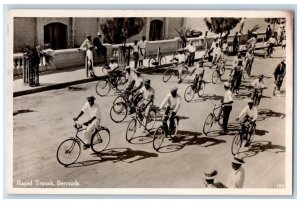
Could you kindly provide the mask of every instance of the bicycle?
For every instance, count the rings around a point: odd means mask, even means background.
[[[221,83],[223,81],[222,76],[224,75],[225,71],[225,61],[223,59],[219,59],[219,60],[216,65],[216,69],[212,74],[212,83],[215,84],[216,84],[219,79],[220,79]]]
[[[174,130],[171,131],[168,124],[168,130],[167,128],[166,130],[163,124],[156,129],[153,138],[153,148],[157,151],[159,151],[164,140],[166,138],[170,137],[170,139],[174,139],[174,138],[177,134],[179,123],[179,118],[180,117],[176,116],[174,118],[174,128],[175,126]],[[165,116],[169,116],[171,112],[170,113],[170,109],[166,115],[165,113]],[[170,121],[170,116],[168,120],[167,122]]]
[[[266,89],[266,87],[265,87],[262,89],[254,89],[251,96],[251,97],[254,102],[254,105],[257,106],[259,105],[261,97],[262,97],[263,90],[264,89]],[[261,95],[259,98],[258,94],[261,90]]]
[[[203,126],[203,133],[207,136],[212,126],[217,122],[220,127],[222,127],[223,123],[223,119],[224,115],[223,112],[222,105],[220,105],[214,104],[214,106],[213,110],[209,114],[206,119]],[[216,114],[216,110],[219,109],[218,114]]]
[[[57,150],[57,159],[59,163],[65,166],[67,166],[73,164],[79,157],[81,153],[81,144],[85,145],[86,144],[78,135],[79,132],[86,130],[86,128],[84,128],[79,124],[75,121],[74,128],[77,130],[75,136],[67,139],[62,142],[59,146]],[[98,153],[104,150],[108,146],[110,139],[110,132],[108,128],[102,126],[98,126],[93,133],[91,137],[91,148],[93,152]]]
[[[205,90],[205,84],[206,84],[204,80],[203,81],[203,77],[200,78],[196,85],[196,79],[197,75],[194,79],[193,84],[189,85],[186,89],[184,95],[184,99],[188,102],[190,102],[194,97],[195,93],[197,93],[200,98],[203,94]]]
[[[278,75],[276,79],[273,91],[273,96],[277,95],[276,94],[276,90],[280,91],[281,86],[284,78],[284,75]]]
[[[251,60],[247,58],[246,61],[245,65],[245,69],[243,71],[243,79],[246,79],[247,75],[249,78],[251,75],[252,66],[254,58]]]
[[[121,92],[123,91],[127,82],[126,76],[122,73],[124,72],[115,72],[101,78],[99,82],[96,85],[96,93],[100,96],[105,96],[109,93],[112,88],[116,89],[116,91],[120,93]]]
[[[166,57],[162,55],[162,53],[160,49],[160,47],[158,47],[157,52],[153,57],[149,58],[148,63],[148,67],[150,68],[159,66],[167,64],[166,63]]]
[[[271,56],[274,52],[275,51],[274,44],[272,45],[267,45],[267,47],[265,49],[265,53],[264,57],[265,59],[268,55],[271,59],[272,56]]]
[[[241,124],[241,128],[240,128],[239,132],[237,132],[233,139],[231,148],[231,152],[234,156],[235,155],[240,152],[239,151],[242,145],[243,141],[247,141],[247,137],[250,136],[248,140],[249,140],[250,144],[251,143],[254,137],[255,127],[256,127],[254,123],[253,128],[253,132],[251,133],[249,132],[250,124],[251,123],[248,119],[244,124]]]
[[[176,62],[174,62],[173,65],[166,70],[163,75],[163,82],[165,82],[166,83],[173,75],[178,78],[179,78],[179,74],[178,69],[179,69],[178,65],[180,65]],[[188,73],[188,68],[185,63],[182,71],[182,78],[181,78],[182,80],[186,78],[189,72]]]
[[[134,140],[134,136],[137,130],[137,123],[139,123],[139,127],[143,126],[149,132],[154,127],[156,120],[156,107],[153,105],[150,110],[147,119],[147,123],[144,124],[144,119],[146,119],[143,105],[141,106],[137,105],[139,106],[135,108],[135,115],[131,120],[128,125],[126,131],[126,140],[130,143],[133,138]]]

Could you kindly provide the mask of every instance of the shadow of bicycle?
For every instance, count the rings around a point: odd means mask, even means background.
[[[216,100],[214,101],[222,100],[223,98],[223,96],[214,94],[206,94],[202,95],[202,96],[192,100],[190,103],[194,103],[201,102],[209,100]]]
[[[152,153],[140,150],[135,150],[128,148],[110,148],[112,149],[107,149],[99,153],[92,153],[91,155],[96,158],[100,159],[81,161],[83,162],[77,162],[71,165],[67,166],[69,168],[82,167],[110,161],[114,163],[120,162],[131,163],[149,158],[158,157],[158,153]]]
[[[251,143],[248,149],[249,150],[242,151],[241,150],[239,154],[245,158],[253,157],[259,153],[265,152],[274,153],[282,153],[286,151],[286,147],[281,145],[275,145],[271,143],[273,142],[267,141],[255,141]]]
[[[265,118],[269,118],[273,117],[283,119],[286,117],[286,114],[277,112],[272,111],[274,110],[266,109],[260,109],[258,112],[258,117],[257,121],[261,121],[267,119]]]

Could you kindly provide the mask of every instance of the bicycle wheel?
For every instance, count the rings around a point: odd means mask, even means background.
[[[156,121],[156,112],[153,108],[151,111],[150,109],[149,115],[147,119],[146,128],[147,130],[151,130],[154,126]]]
[[[163,75],[163,82],[167,82],[171,77],[173,73],[173,69],[170,68],[166,70]]]
[[[148,61],[148,67],[151,68],[158,66],[156,64],[157,62],[155,57],[151,57]]]
[[[110,139],[110,132],[107,128],[101,127],[99,131],[92,136],[91,141],[91,149],[96,153],[98,153],[104,150],[108,146]]]
[[[200,82],[200,87],[198,91],[198,95],[200,98],[203,94],[205,90],[205,82],[206,81],[202,80]]]
[[[160,59],[160,65],[162,66],[166,64],[166,57],[165,56],[161,56]]]
[[[194,98],[195,90],[193,90],[193,85],[189,85],[186,89],[184,95],[184,99],[188,102],[189,102]]]
[[[169,134],[172,140],[177,134],[179,123],[179,118],[176,116],[174,119],[175,130],[173,132],[169,132],[171,133]]]
[[[218,71],[216,70],[215,70],[212,75],[212,83],[215,84],[216,84],[216,83],[218,80],[220,76],[219,75]]]
[[[157,151],[159,150],[162,144],[165,137],[164,131],[162,126],[160,127],[155,131],[153,139],[153,148]]]
[[[60,164],[67,166],[74,163],[79,157],[81,152],[81,148],[79,143],[75,138],[71,138],[62,142],[59,146],[57,150],[57,159]]]
[[[206,136],[207,134],[211,128],[213,124],[214,120],[214,118],[213,114],[209,114],[206,119],[203,127],[203,132]]]
[[[276,91],[277,87],[275,84],[273,91],[273,96],[277,95],[276,94]]]
[[[121,95],[119,96],[117,96],[113,102],[113,105],[117,103],[124,102],[122,103],[126,103],[126,102],[123,96]]]
[[[126,77],[123,75],[122,75],[118,77],[116,83],[116,87],[119,92],[121,92],[125,89],[127,81]]]
[[[137,128],[136,129],[137,123],[137,122],[135,118],[133,118],[129,123],[127,127],[126,134],[126,140],[129,142],[132,140]]]
[[[187,77],[188,73],[188,68],[186,67],[184,67],[182,71],[182,80],[183,80]]]
[[[96,85],[96,93],[100,96],[105,96],[110,92],[111,88],[111,87],[110,83],[106,80],[100,80]]]
[[[121,122],[127,117],[128,111],[126,104],[122,102],[120,102],[115,104],[111,107],[110,112],[110,116],[113,121],[117,123]]]
[[[252,134],[251,134],[249,139],[250,143],[253,141],[255,133],[256,127],[253,127],[253,130]]]
[[[241,136],[239,131],[234,137],[233,141],[232,142],[231,151],[233,155],[236,155],[239,151],[241,147],[242,143],[242,141]]]

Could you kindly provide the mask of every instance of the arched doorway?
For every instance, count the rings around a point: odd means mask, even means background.
[[[150,27],[149,40],[152,41],[159,40],[163,39],[163,22],[159,20],[152,20],[150,23]]]
[[[44,27],[44,43],[50,43],[50,47],[55,50],[58,49],[66,49],[67,47],[67,27],[65,24],[59,23],[51,23],[45,26]]]

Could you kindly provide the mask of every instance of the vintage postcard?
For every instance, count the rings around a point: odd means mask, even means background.
[[[289,11],[197,10],[9,10],[9,106],[7,143],[8,169],[7,189],[10,194],[135,194],[168,195],[292,195],[293,137],[292,129],[293,95],[293,54],[294,13]]]

